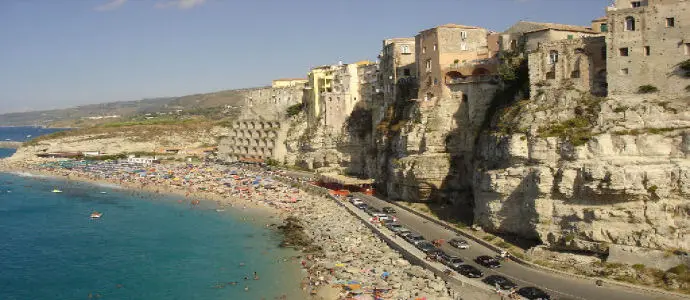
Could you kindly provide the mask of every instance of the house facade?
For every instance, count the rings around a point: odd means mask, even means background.
[[[685,89],[690,83],[690,69],[681,67],[679,63],[690,60],[690,10],[690,1],[684,0],[647,0],[641,1],[617,0],[613,6],[607,8],[608,25],[607,42],[607,53],[609,93],[614,94],[635,93],[642,85],[651,85],[657,88],[660,93],[669,94],[686,93]]]

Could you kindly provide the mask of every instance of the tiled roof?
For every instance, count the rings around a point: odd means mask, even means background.
[[[536,32],[546,30],[570,31],[576,32],[593,33],[599,33],[588,27],[572,25],[553,23],[528,22],[524,23],[530,23],[543,28],[540,29],[532,30],[524,33]]]

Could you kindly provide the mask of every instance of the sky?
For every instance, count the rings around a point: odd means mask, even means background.
[[[375,60],[384,38],[411,37],[425,29],[448,23],[478,26],[501,32],[520,20],[586,25],[592,20],[603,15],[610,0],[30,0],[0,0],[0,113],[63,108],[86,104],[184,95],[239,88],[270,85],[272,79],[287,77],[305,77],[311,67],[343,61]]]

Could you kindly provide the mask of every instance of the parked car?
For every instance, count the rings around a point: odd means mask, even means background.
[[[425,241],[424,237],[416,233],[410,233],[403,237],[407,240],[407,241],[416,246],[418,244],[424,241]]]
[[[538,288],[534,287],[523,287],[517,291],[517,294],[531,300],[549,300],[551,299],[549,294]]]
[[[482,281],[489,285],[493,287],[498,286],[500,289],[505,290],[509,290],[514,288],[518,286],[517,285],[508,279],[502,276],[498,275],[490,275],[483,279]]]
[[[384,213],[376,212],[375,213],[371,213],[372,217],[375,217],[382,221],[387,220],[397,221],[397,217],[396,219],[395,217]]]
[[[483,276],[484,275],[480,270],[473,266],[465,264],[459,266],[456,270],[460,274],[469,278],[479,278]]]
[[[376,214],[381,214],[381,211],[375,207],[369,206],[368,209],[365,210],[369,215],[374,216]]]
[[[427,241],[422,241],[420,242],[415,244],[416,247],[421,250],[425,253],[429,254],[432,251],[436,249],[437,249],[434,245]]]
[[[439,256],[439,262],[440,262],[449,267],[453,269],[457,269],[458,267],[464,263],[464,262],[461,258],[451,255],[445,254],[445,253]]]
[[[501,266],[500,262],[494,258],[489,256],[484,255],[482,256],[478,256],[475,260],[477,263],[485,267],[490,268],[497,268]]]
[[[458,238],[453,238],[448,241],[448,245],[449,244],[454,247],[461,249],[467,249],[469,248],[469,244],[466,240]]]
[[[395,233],[398,233],[398,231],[404,229],[404,227],[400,224],[396,222],[390,222],[385,225],[387,228]]]
[[[413,233],[408,229],[403,227],[404,228],[399,229],[396,233],[398,235],[404,238],[408,235]]]
[[[368,207],[368,205],[364,203],[358,203],[360,204],[355,204],[355,208],[356,207],[362,210],[366,210]]]
[[[361,199],[357,198],[351,198],[350,201],[353,205],[357,206],[358,204],[362,204],[364,203]]]
[[[394,208],[390,207],[385,207],[381,209],[383,210],[382,211],[388,214],[395,214],[396,212],[396,210]]]

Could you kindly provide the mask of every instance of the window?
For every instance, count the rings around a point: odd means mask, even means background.
[[[608,25],[605,23],[601,24],[600,25],[600,31],[603,32],[608,32]]]
[[[626,48],[620,48],[619,51],[619,55],[622,56],[629,56],[629,50],[626,46]]]
[[[642,6],[642,2],[640,1],[632,1],[631,4],[632,7],[635,8],[640,7]]]
[[[625,18],[625,23],[624,25],[625,31],[635,31],[635,20],[633,17],[629,16]]]
[[[401,53],[404,54],[408,54],[412,53],[410,51],[409,45],[401,45],[400,50],[401,48]]]
[[[510,43],[510,50],[514,50],[513,51],[517,49],[517,41],[515,40],[511,40]]]
[[[433,50],[436,51],[437,51],[437,44],[434,44],[433,46]]]
[[[422,47],[422,52],[423,54],[426,53],[426,47]]]
[[[552,64],[556,64],[558,61],[558,51],[552,50],[549,53],[549,63]]]
[[[645,56],[650,56],[650,46],[644,46],[643,51]]]
[[[438,85],[438,79],[436,78],[434,78],[433,83],[434,85]]]
[[[462,102],[468,102],[468,97],[467,95],[463,93],[462,96]]]
[[[570,40],[574,39],[573,38],[573,35],[567,35],[567,39]]]
[[[461,51],[467,51],[467,44],[464,42],[463,41],[460,45]]]
[[[571,72],[571,78],[580,78],[580,70],[575,70]]]
[[[404,77],[405,76],[410,76],[410,69],[406,68],[403,70]]]
[[[461,31],[460,34],[461,39],[463,39],[463,40],[467,38],[467,32],[465,31]]]
[[[431,61],[429,58],[425,63],[426,71],[429,72],[431,71]]]
[[[685,55],[689,55],[690,57],[690,43],[685,43],[684,45],[685,51]]]
[[[546,75],[546,79],[555,79],[555,72],[551,71],[549,72],[547,72]]]
[[[666,27],[675,27],[675,19],[673,18],[666,18]]]
[[[629,69],[627,68],[623,68],[620,70],[620,74],[623,75],[628,75],[629,73]]]

